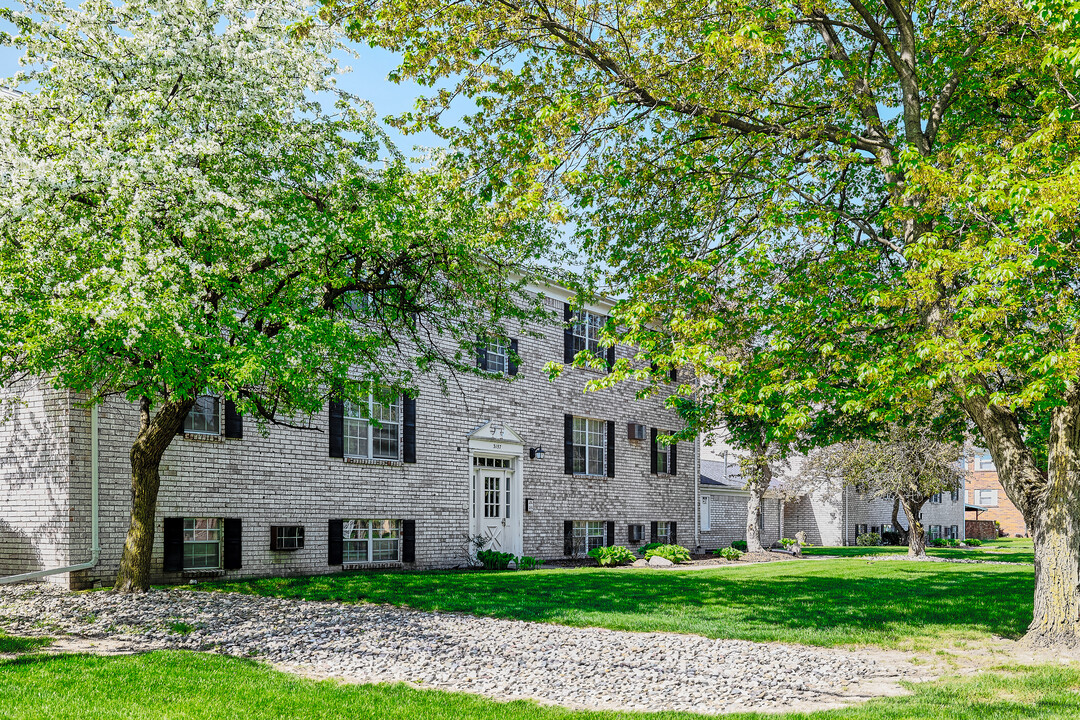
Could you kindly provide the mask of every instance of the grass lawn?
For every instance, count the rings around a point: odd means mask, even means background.
[[[990,541],[977,548],[926,548],[929,556],[954,559],[961,558],[1030,564],[1034,563],[1032,540],[1028,538],[1002,538],[995,541]],[[871,546],[865,547],[850,546],[846,547],[814,547],[804,548],[803,553],[810,556],[856,557],[907,553],[907,546]]]
[[[190,718],[369,720],[703,720],[706,716],[678,713],[577,712],[525,702],[500,703],[475,696],[410,688],[403,685],[344,685],[330,681],[316,682],[281,673],[254,661],[189,652],[165,651],[133,656],[35,655],[0,662],[0,718],[15,720],[107,718],[178,720]],[[1015,669],[913,686],[911,696],[881,699],[847,709],[810,714],[726,715],[727,720],[924,720],[1064,720],[1076,718],[1080,671],[1059,666]]]
[[[636,631],[671,631],[720,638],[791,642],[822,646],[868,645],[917,650],[996,635],[1018,639],[1029,624],[1033,608],[1033,567],[1028,565],[995,565],[881,562],[840,559],[770,563],[705,570],[674,570],[581,568],[520,572],[345,573],[321,576],[207,583],[198,588],[315,600],[386,603],[425,610],[465,612],[479,615]]]
[[[9,635],[0,630],[0,654],[17,654],[30,652],[36,649],[49,645],[52,641],[48,638],[33,637],[35,638],[18,637]]]

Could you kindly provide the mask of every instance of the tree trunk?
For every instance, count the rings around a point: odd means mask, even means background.
[[[127,593],[146,591],[150,584],[150,564],[153,547],[156,506],[160,482],[159,466],[162,456],[176,434],[182,430],[184,419],[194,403],[194,399],[176,403],[168,402],[151,418],[149,398],[144,396],[140,401],[140,431],[130,450],[132,503],[130,521],[119,568],[114,585],[114,591]]]
[[[1037,646],[1080,646],[1080,386],[1070,384],[1064,395],[1065,405],[1052,410],[1047,472],[1043,473],[1035,462],[1033,453],[1027,445],[1017,417],[1008,409],[990,405],[985,399],[989,394],[986,383],[982,381],[964,395],[964,408],[978,426],[996,465],[1000,481],[1010,499],[1022,513],[1033,537],[1035,568],[1035,590],[1033,619],[1024,638],[1026,644]]]
[[[759,518],[763,497],[772,481],[772,472],[762,450],[761,457],[755,460],[755,468],[752,480],[748,485],[749,495],[747,503],[746,537],[747,545],[747,552],[759,552],[763,551],[761,536],[763,529],[760,525]]]
[[[898,516],[901,504],[900,499],[897,495],[894,499],[894,501],[891,518],[891,522],[895,532],[899,533],[904,544],[908,544],[908,531],[900,525]]]
[[[1068,406],[1054,409],[1051,424],[1048,464],[1048,492],[1035,507],[1029,522],[1034,541],[1035,579],[1034,616],[1024,640],[1026,644],[1038,646],[1080,646],[1080,398],[1075,391],[1067,395]]]
[[[926,540],[922,523],[919,517],[921,510],[926,501],[926,497],[917,499],[910,496],[900,495],[900,500],[908,520],[907,540],[908,544],[908,558],[926,557]]]

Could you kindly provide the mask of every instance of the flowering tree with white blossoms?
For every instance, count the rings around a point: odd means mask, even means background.
[[[359,400],[375,384],[413,393],[419,373],[474,372],[473,345],[478,332],[496,332],[537,312],[521,291],[521,271],[543,251],[540,224],[496,214],[444,165],[411,172],[378,130],[369,106],[335,89],[337,36],[314,13],[287,0],[243,4],[234,0],[90,0],[76,10],[57,0],[24,0],[24,11],[0,11],[17,30],[0,41],[23,50],[23,71],[0,84],[26,92],[0,99],[0,385],[13,386],[21,376],[45,376],[97,403],[117,393],[139,405],[139,428],[130,452],[133,490],[130,524],[115,588],[125,592],[148,588],[160,460],[200,393],[211,391],[262,422],[308,427],[332,391],[345,400]],[[316,99],[332,98],[332,111]]]

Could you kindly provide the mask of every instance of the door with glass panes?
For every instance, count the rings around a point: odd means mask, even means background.
[[[472,503],[473,533],[489,539],[486,548],[521,555],[522,538],[520,516],[521,511],[520,484],[517,480],[515,459],[475,456],[474,461],[472,487]]]

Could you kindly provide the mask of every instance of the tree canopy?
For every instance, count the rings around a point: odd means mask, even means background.
[[[736,308],[782,369],[761,397],[780,396],[784,424],[806,426],[820,398],[874,422],[899,422],[941,393],[978,428],[995,459],[1007,491],[1032,526],[1039,556],[1033,641],[1080,642],[1080,589],[1068,580],[1080,572],[1080,484],[1068,470],[1080,459],[1074,428],[1080,420],[1080,326],[1076,301],[1078,153],[1075,5],[1057,0],[858,0],[672,3],[650,0],[629,5],[603,0],[330,0],[329,11],[345,19],[353,36],[402,53],[399,75],[425,83],[452,82],[397,119],[403,127],[434,127],[467,152],[473,169],[508,206],[535,207],[538,196],[560,202],[605,284],[623,295],[610,338],[641,346],[645,362],[691,365],[700,377],[743,375],[727,350],[728,315]],[[471,98],[479,109],[459,127],[439,126],[440,114],[459,94]],[[708,387],[750,388],[739,382]]]
[[[132,0],[120,4],[93,0],[74,10],[58,0],[25,0],[25,12],[1,11],[18,29],[0,42],[23,50],[25,70],[1,84],[27,92],[0,99],[0,386],[26,375],[43,375],[96,401],[118,394],[140,404],[142,420],[132,453],[134,509],[122,573],[125,587],[146,585],[158,462],[198,394],[210,392],[235,402],[241,412],[265,422],[307,426],[331,393],[357,401],[376,385],[415,393],[418,375],[473,372],[476,333],[497,332],[539,311],[522,287],[530,265],[544,250],[545,231],[537,221],[508,215],[486,202],[444,162],[414,171],[384,137],[368,104],[337,90],[339,36],[304,6],[277,0],[253,6],[234,0]]]

